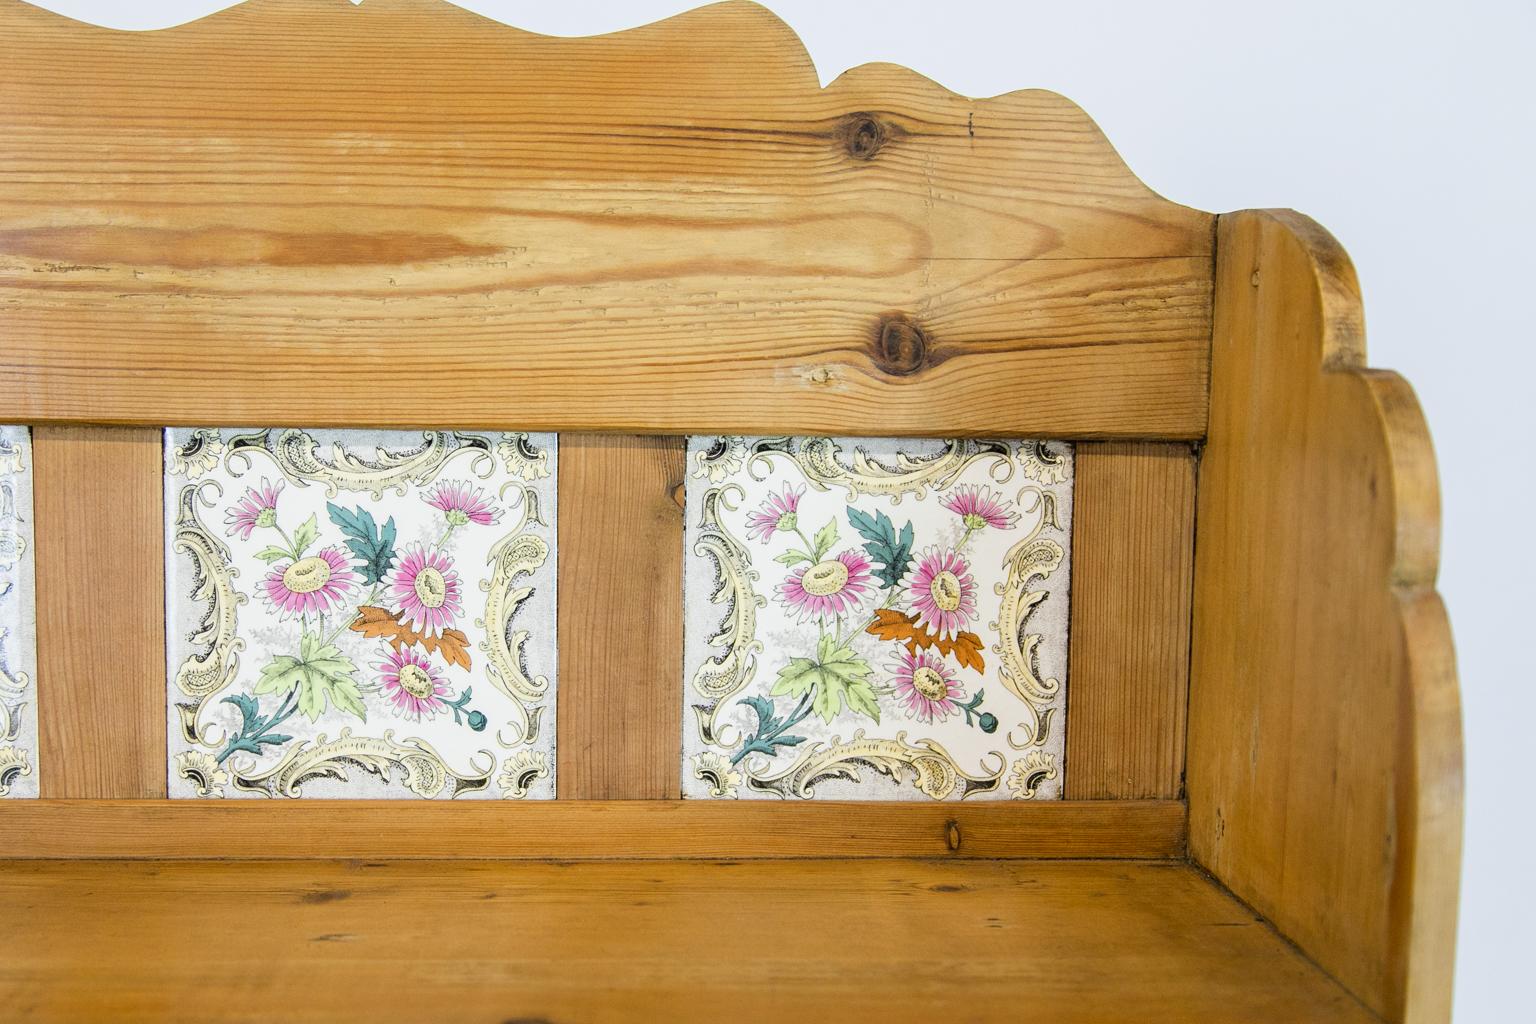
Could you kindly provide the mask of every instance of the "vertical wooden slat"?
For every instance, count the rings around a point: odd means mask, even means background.
[[[683,516],[679,500],[685,462],[685,439],[678,437],[562,434],[560,441],[559,520],[559,599],[558,794],[561,799],[671,799],[679,797],[682,654],[682,574]]]
[[[33,430],[37,597],[39,752],[41,796],[53,798],[164,798],[166,790],[162,433],[156,429],[63,426]]]
[[[1065,793],[1068,799],[1131,799],[1180,796],[1184,761],[1191,612],[1195,463],[1188,445],[1155,443],[1079,443],[1075,471],[1072,602]]]

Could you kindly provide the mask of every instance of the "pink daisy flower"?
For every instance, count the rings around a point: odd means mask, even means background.
[[[421,633],[436,634],[452,626],[456,616],[462,612],[460,580],[451,559],[440,551],[427,552],[419,543],[404,550],[384,580],[390,607],[399,608],[402,622]]]
[[[747,530],[749,539],[767,541],[774,532],[793,530],[798,526],[797,510],[799,501],[805,492],[805,486],[793,489],[786,483],[781,494],[770,495],[760,508],[749,513],[747,519]]]
[[[960,516],[968,530],[976,530],[986,526],[998,529],[1010,529],[1018,523],[1020,517],[1013,509],[1012,503],[998,495],[994,495],[990,488],[973,485],[960,485],[939,502],[942,506]]]
[[[956,701],[965,697],[960,685],[942,659],[924,652],[915,654],[903,651],[900,663],[891,667],[896,696],[908,715],[928,725],[943,720],[956,712]]]
[[[248,540],[255,527],[273,527],[276,523],[276,507],[279,496],[286,483],[281,479],[274,486],[267,478],[263,477],[259,488],[248,488],[240,500],[226,512],[226,521],[229,525],[225,535],[232,536],[238,532],[241,540]]]
[[[289,563],[277,562],[257,586],[272,608],[285,617],[325,614],[341,606],[345,600],[357,587],[360,581],[347,558],[335,548],[326,548],[313,555]]]
[[[778,598],[802,619],[809,615],[824,619],[845,614],[856,607],[871,589],[871,563],[861,554],[850,550],[842,552],[821,562],[799,569],[777,587]]]
[[[976,583],[965,560],[953,549],[927,548],[912,573],[907,586],[907,599],[916,614],[916,622],[942,639],[954,639],[958,631],[970,620],[976,618]]]
[[[473,523],[480,525],[489,525],[499,521],[503,511],[493,506],[481,490],[466,483],[443,481],[422,497],[427,504],[443,512],[448,523],[457,526]]]
[[[373,665],[379,671],[384,693],[397,715],[419,722],[425,717],[430,718],[444,709],[445,705],[442,699],[450,690],[431,665],[427,657],[408,647],[386,653],[385,661]]]

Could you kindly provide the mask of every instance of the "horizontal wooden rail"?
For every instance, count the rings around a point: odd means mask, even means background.
[[[1184,857],[1187,815],[1180,801],[1109,801],[961,804],[626,801],[566,801],[512,804],[309,800],[270,802],[36,800],[0,803],[0,858],[251,859],[365,858],[412,859],[755,859],[908,857],[1173,859]]]

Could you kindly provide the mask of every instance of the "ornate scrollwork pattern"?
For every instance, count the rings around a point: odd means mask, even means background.
[[[850,458],[844,455],[847,446],[830,437],[786,438],[761,439],[750,447],[750,463],[755,477],[778,455],[796,466],[806,481],[821,491],[836,486],[845,487],[850,503],[869,495],[887,496],[897,505],[906,494],[921,499],[929,490],[941,490],[956,482],[965,471],[980,462],[986,464],[994,482],[1005,483],[1013,476],[1012,448],[1008,442],[955,439],[946,441],[940,452],[918,456],[899,451],[887,466],[856,445]]]
[[[696,727],[684,734],[683,795],[712,798],[1031,799],[1056,797],[1061,791],[1072,465],[1071,446],[1048,442],[726,436],[691,439],[689,452],[685,586],[687,696]]]
[[[199,714],[205,703],[233,683],[240,670],[240,653],[246,642],[238,635],[238,611],[249,599],[235,589],[234,579],[240,571],[232,567],[229,546],[209,532],[198,515],[204,486],[218,487],[210,482],[183,485],[178,494],[171,545],[172,554],[187,554],[193,559],[191,601],[206,605],[199,622],[187,640],[194,648],[174,673],[174,685],[193,701],[177,705],[183,736],[190,742],[200,742]]]
[[[32,775],[33,770],[29,758],[28,751],[11,746],[0,747],[0,797],[9,796],[18,779]]]
[[[474,796],[553,797],[553,720],[544,714],[554,695],[554,528],[540,510],[554,507],[557,448],[553,435],[269,430],[167,432],[168,565],[172,631],[172,690],[170,774],[173,794],[207,798],[396,795],[449,799]],[[214,508],[223,511],[223,536],[206,522]],[[223,458],[204,466],[213,441],[223,447]],[[409,728],[378,726],[379,719],[411,722]],[[510,531],[503,522],[509,511],[521,514]]]
[[[730,507],[730,488],[712,488],[704,495],[698,523],[698,536],[693,546],[694,553],[710,557],[715,567],[715,584],[708,598],[712,605],[724,605],[726,612],[720,627],[705,640],[706,646],[719,652],[706,659],[694,672],[691,682],[694,691],[706,699],[706,703],[693,705],[700,738],[707,744],[724,742],[716,720],[723,705],[749,684],[756,670],[756,655],[763,647],[756,635],[758,610],[768,602],[752,588],[760,575],[752,569],[750,553],[721,522],[721,510]]]
[[[401,450],[379,448],[373,457],[361,457],[339,443],[334,445],[329,461],[320,455],[318,443],[308,432],[291,428],[278,431],[267,429],[236,436],[230,440],[225,457],[226,466],[250,468],[253,455],[266,456],[288,480],[301,487],[315,482],[324,486],[327,496],[334,497],[344,491],[367,493],[377,502],[389,489],[404,497],[412,486],[422,486],[436,479],[456,456],[471,455],[471,471],[481,479],[488,479],[494,469],[491,441],[480,435],[438,430],[423,431],[419,445]]]
[[[432,798],[447,790],[451,797],[488,787],[497,759],[490,750],[479,751],[488,759],[489,767],[462,774],[453,770],[430,744],[416,737],[395,740],[393,730],[387,730],[382,737],[353,736],[350,729],[343,729],[338,737],[331,741],[322,734],[314,741],[291,750],[275,765],[263,771],[256,771],[253,764],[236,765],[231,780],[235,789],[273,796],[297,797],[303,784],[319,779],[349,781],[348,769],[361,769],[386,781],[397,771],[405,788],[420,797]]]
[[[817,744],[785,769],[773,775],[763,775],[749,766],[746,773],[748,786],[754,790],[773,792],[782,796],[811,797],[817,784],[834,779],[860,782],[859,768],[868,768],[899,782],[910,771],[912,785],[921,793],[934,799],[942,799],[956,793],[962,798],[997,789],[1008,763],[1002,752],[992,752],[999,766],[990,773],[970,774],[961,771],[948,751],[935,740],[921,739],[909,744],[904,730],[892,739],[866,738],[861,728],[848,743],[840,742],[835,736],[829,745]]]

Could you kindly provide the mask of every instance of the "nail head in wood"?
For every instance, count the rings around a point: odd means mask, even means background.
[[[956,853],[960,848],[962,840],[960,828],[957,821],[950,819],[946,824],[946,840],[949,850]]]

